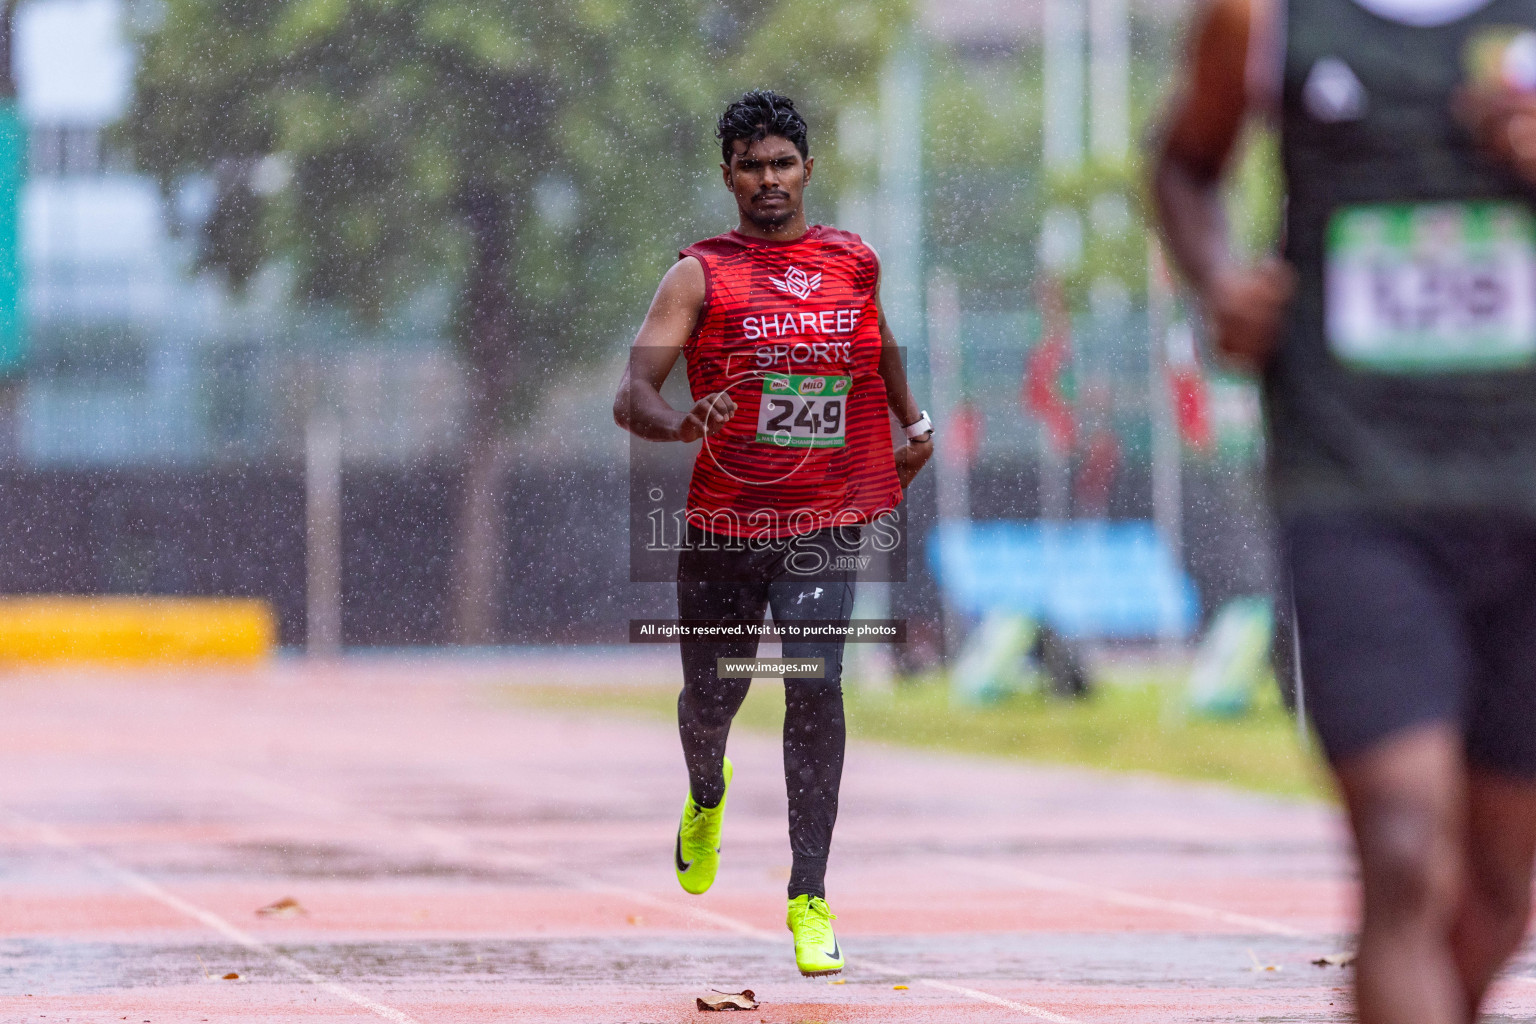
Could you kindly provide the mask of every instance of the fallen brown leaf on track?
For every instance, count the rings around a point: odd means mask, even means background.
[[[752,991],[748,989],[737,993],[721,993],[714,989],[715,995],[711,997],[698,997],[696,1001],[698,1010],[703,1011],[751,1010],[758,1009],[758,1004]]]
[[[1344,967],[1352,965],[1355,961],[1357,955],[1353,952],[1343,952],[1328,955],[1312,960],[1312,964],[1322,967],[1331,966]]]
[[[308,911],[294,899],[289,896],[258,909],[254,912],[260,916],[286,918],[307,915]]]
[[[241,976],[235,972],[229,972],[222,976],[222,980],[238,980]]]

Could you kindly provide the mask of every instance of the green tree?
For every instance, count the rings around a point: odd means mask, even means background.
[[[202,266],[225,274],[236,289],[272,260],[291,266],[297,300],[343,309],[363,323],[378,323],[423,289],[447,286],[457,294],[452,325],[469,377],[465,499],[457,523],[453,628],[462,643],[495,640],[493,615],[502,541],[496,503],[507,454],[505,426],[527,415],[551,370],[635,321],[670,254],[700,228],[698,189],[709,176],[713,117],[724,100],[747,86],[768,85],[794,94],[821,125],[849,94],[868,94],[889,37],[906,15],[904,0],[567,0],[165,0],[161,22],[143,40],[137,99],[126,130],[140,162],[170,189],[186,174],[212,174],[219,196],[204,231]],[[292,173],[272,196],[260,187],[276,156]]]

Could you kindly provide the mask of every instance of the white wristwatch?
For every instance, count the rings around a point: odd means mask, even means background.
[[[914,440],[926,434],[931,434],[933,430],[933,424],[927,412],[921,411],[919,420],[907,425],[903,428],[906,437],[910,440]]]

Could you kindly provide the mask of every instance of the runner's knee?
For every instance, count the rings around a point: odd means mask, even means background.
[[[1367,913],[1376,917],[1407,918],[1449,914],[1457,898],[1460,882],[1459,859],[1451,828],[1443,813],[1428,804],[1394,801],[1356,812],[1356,832],[1360,849]]]

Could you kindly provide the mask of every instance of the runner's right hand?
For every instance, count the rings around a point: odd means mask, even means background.
[[[1536,182],[1536,97],[1525,91],[1505,88],[1474,88],[1461,90],[1454,99],[1454,109],[1482,148],[1496,159],[1506,164],[1529,183]]]
[[[1213,333],[1213,348],[1220,360],[1233,368],[1249,372],[1258,372],[1267,364],[1277,342],[1282,314],[1295,288],[1295,274],[1285,262],[1272,257],[1252,268],[1224,271],[1214,276],[1203,291],[1202,298]]]
[[[705,396],[696,402],[677,428],[677,439],[685,443],[694,441],[707,434],[717,433],[734,415],[738,406],[727,392],[719,391]]]

